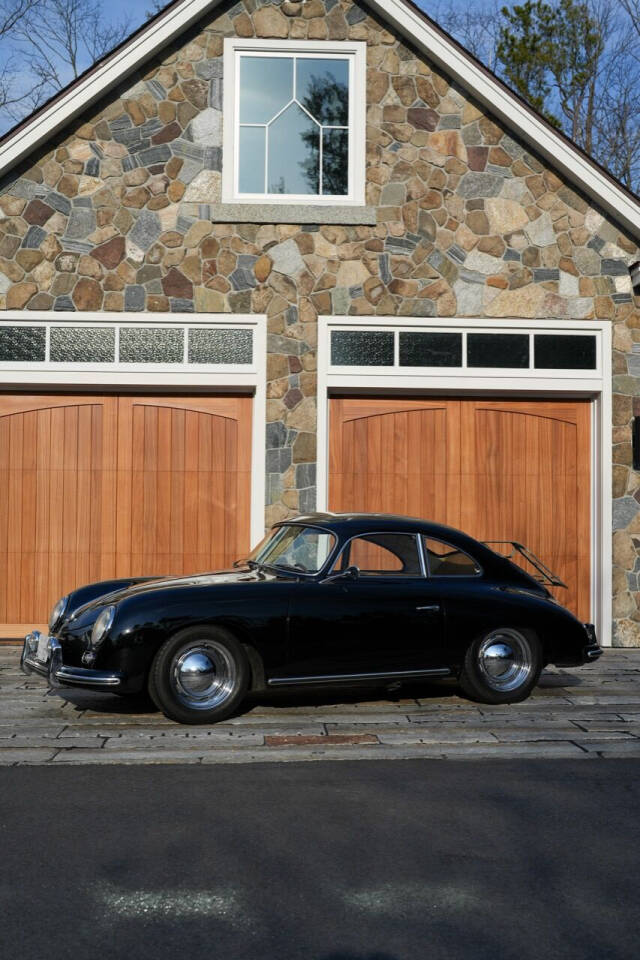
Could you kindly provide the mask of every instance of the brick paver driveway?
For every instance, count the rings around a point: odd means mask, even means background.
[[[640,650],[607,650],[599,662],[574,670],[547,669],[530,700],[516,706],[494,707],[475,704],[461,698],[452,684],[404,687],[397,694],[363,690],[266,697],[249,705],[243,714],[215,726],[185,727],[167,720],[144,701],[82,691],[49,692],[45,680],[20,673],[18,647],[0,647],[0,764],[49,763],[195,763],[281,761],[285,760],[439,758],[583,758],[640,756]]]

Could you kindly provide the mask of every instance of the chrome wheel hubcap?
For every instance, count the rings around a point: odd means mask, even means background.
[[[485,638],[480,647],[478,655],[478,663],[481,675],[490,688],[499,692],[510,692],[516,690],[526,683],[533,669],[531,650],[525,637],[516,630],[503,629],[494,631]]]
[[[170,679],[175,696],[184,705],[192,709],[208,710],[220,705],[231,695],[235,687],[237,675],[235,662],[225,647],[217,642],[209,640],[201,640],[191,644],[176,655],[172,664]]]

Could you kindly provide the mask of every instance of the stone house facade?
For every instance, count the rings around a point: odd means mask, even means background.
[[[564,391],[562,402],[585,401],[603,428],[589,427],[582,453],[567,439],[565,473],[584,460],[592,493],[580,508],[590,532],[586,574],[567,566],[587,583],[589,609],[607,643],[640,647],[640,472],[633,468],[632,423],[640,413],[640,319],[629,270],[640,258],[640,204],[546,125],[403,0],[368,5],[342,0],[240,0],[236,3],[174,3],[82,83],[83,104],[67,105],[74,88],[0,141],[0,371],[3,377],[3,417],[28,415],[27,396],[118,392],[187,393],[191,382],[205,396],[208,373],[216,396],[244,388],[223,348],[251,316],[264,320],[266,355],[256,360],[264,392],[250,470],[262,473],[255,454],[262,444],[264,514],[256,519],[255,489],[251,533],[286,517],[318,507],[395,509],[407,507],[402,494],[336,499],[330,486],[330,397],[374,396],[390,415],[399,396],[410,404],[424,397],[514,399],[513,416],[534,415],[516,404],[553,401],[553,385],[534,357],[499,356],[506,341],[473,340],[490,335],[529,336],[529,350],[541,350],[557,332],[559,357],[574,329],[582,336],[598,331],[592,361],[545,361]],[[363,126],[354,125],[349,136],[363,138],[360,192],[345,202],[279,198],[246,201],[228,191],[230,140],[228,73],[233,38],[245,49],[288,52],[352,50],[366,59]],[[566,500],[546,522],[579,535],[570,487]],[[215,317],[214,350],[198,364],[198,323]],[[26,597],[20,611],[0,610],[8,629],[39,614]],[[403,337],[415,334],[428,359],[402,361]],[[464,336],[464,361],[434,358],[429,349],[446,350]],[[0,519],[0,547],[10,559],[19,549],[6,543],[10,496]],[[376,359],[387,329],[395,334],[395,359]],[[376,364],[399,371],[388,390],[375,376]],[[169,376],[186,335],[183,379]],[[511,539],[503,528],[495,534],[478,520],[477,536]],[[474,349],[495,351],[496,360],[471,361]],[[595,367],[602,381],[602,404],[596,404]],[[134,43],[147,44],[137,63],[131,57]],[[484,86],[472,86],[464,70],[474,70]],[[450,366],[458,379],[440,380]],[[455,340],[428,340],[441,332]],[[360,329],[373,338],[354,340]],[[153,380],[153,363],[164,375]]]

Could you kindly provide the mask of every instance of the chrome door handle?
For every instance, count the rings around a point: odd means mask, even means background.
[[[436,611],[436,612],[440,610],[440,604],[429,604],[431,605],[417,606],[416,609],[418,611]]]

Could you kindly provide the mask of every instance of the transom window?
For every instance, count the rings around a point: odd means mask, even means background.
[[[362,111],[355,100],[359,95],[364,101],[364,84],[360,61],[364,64],[362,44],[276,41],[241,41],[230,37],[225,46],[225,89],[233,91],[225,99],[224,187],[222,199],[243,202],[271,200],[277,202],[361,202],[358,173],[365,131],[358,132],[358,119]]]

